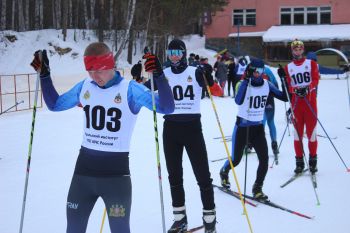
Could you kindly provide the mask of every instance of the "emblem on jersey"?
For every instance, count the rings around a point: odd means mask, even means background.
[[[112,205],[112,206],[109,211],[109,216],[112,217],[125,217],[125,208],[121,205],[115,204],[117,205]]]
[[[306,64],[305,69],[305,70],[309,70],[307,69],[309,68]]]
[[[187,79],[188,82],[192,82],[192,77],[190,75]]]
[[[293,72],[293,68],[292,70],[291,68],[289,72],[292,73]]]
[[[122,99],[120,93],[118,93],[115,97],[114,102],[118,104],[119,103],[121,103]]]
[[[90,98],[90,94],[88,90],[84,93],[83,97],[86,101],[87,100]]]

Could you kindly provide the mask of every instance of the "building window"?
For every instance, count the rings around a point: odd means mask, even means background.
[[[327,6],[324,6],[320,7],[304,7],[284,8],[286,7],[281,8],[280,13],[280,24],[283,25],[293,25],[314,24],[330,24],[331,22],[331,7]]]
[[[281,11],[281,25],[290,25],[292,24],[291,21],[292,23],[291,18],[291,8],[282,8]]]
[[[323,24],[331,24],[331,7],[320,7],[320,23]]]
[[[236,25],[251,26],[255,26],[256,24],[256,10],[254,9],[237,9],[233,10],[233,25],[238,26]]]

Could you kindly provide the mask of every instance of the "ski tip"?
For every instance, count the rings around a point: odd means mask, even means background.
[[[320,206],[320,202],[319,202],[315,205],[319,207]]]
[[[350,172],[350,168],[347,168],[347,172]]]

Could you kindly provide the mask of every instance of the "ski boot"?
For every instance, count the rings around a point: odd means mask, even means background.
[[[215,209],[211,209],[213,210],[203,210],[203,224],[205,229],[204,232],[207,233],[216,233],[216,213]]]
[[[280,154],[279,153],[277,141],[272,141],[271,145],[273,152],[274,155]]]
[[[296,157],[296,166],[295,171],[294,169],[295,174],[301,174],[303,171],[305,166],[304,162],[303,157],[300,158]]]
[[[222,188],[223,187],[227,189],[230,189],[230,184],[228,175],[228,171],[226,171],[223,167],[220,171],[220,176]]]
[[[253,195],[253,196],[256,200],[263,201],[268,201],[268,196],[263,193],[262,189],[262,185],[257,185],[259,184],[254,183],[252,191]]]
[[[310,172],[313,174],[317,172],[318,171],[317,166],[317,155],[312,156],[311,154],[309,157],[309,164]]]
[[[167,232],[168,233],[182,233],[187,231],[188,224],[187,219],[185,206],[181,206],[183,207],[173,207],[174,221],[173,225],[171,227]]]

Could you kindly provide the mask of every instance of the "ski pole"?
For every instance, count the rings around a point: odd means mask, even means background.
[[[7,112],[13,108],[17,106],[22,103],[24,103],[23,99],[22,101],[18,102],[17,101],[15,105],[14,105],[2,112],[0,114],[1,115]]]
[[[297,133],[297,137],[299,138],[299,144],[301,148],[303,155],[303,159],[306,163],[306,165],[311,175],[311,172],[306,157],[303,147],[302,141],[303,139],[302,135],[299,135],[296,125],[296,120],[293,107],[290,99],[288,89],[286,84],[285,77],[280,77],[282,82],[282,85],[284,89],[287,96],[288,101],[290,106],[292,117],[292,123],[294,127],[294,129]],[[315,196],[317,201],[317,205],[320,205],[320,203],[317,191],[316,192],[316,188],[314,185],[312,176],[310,176],[310,178]],[[282,68],[281,64],[280,66],[279,64],[280,68]]]
[[[310,103],[308,99],[305,98],[305,101],[310,109],[314,116],[315,117],[322,128],[326,135],[332,145],[338,156],[341,160],[343,164],[347,170],[347,172],[350,172],[350,169],[349,168],[344,161],[342,157],[339,153],[333,142],[329,136],[327,132],[323,126],[321,122],[317,116]]]
[[[350,109],[350,91],[349,84],[350,72],[347,72],[347,79],[346,77],[347,81],[347,90],[348,94],[349,106],[349,111]]]
[[[288,122],[286,126],[283,134],[278,147],[278,149],[279,151],[282,143],[288,127],[289,130],[289,127]],[[270,168],[273,168],[273,166],[276,161],[274,158],[272,165],[271,164]],[[277,166],[277,163],[276,164]]]
[[[101,222],[100,233],[104,232],[103,231],[104,223],[106,215],[106,208],[105,208],[103,213],[102,224]]]
[[[244,188],[244,193],[243,198],[245,204],[246,200],[245,199],[246,195],[246,189],[247,171],[248,156],[249,138],[249,126],[248,124],[246,131],[246,138],[245,155],[245,171]],[[248,97],[250,98],[251,86],[251,78],[249,78],[248,87],[249,88],[247,92],[248,93]],[[248,112],[247,121],[249,121],[250,104],[249,106],[248,104]]]
[[[31,157],[34,134],[36,113],[38,95],[39,85],[40,75],[40,71],[38,71],[37,74],[36,85],[34,103],[33,107],[32,120],[31,129],[29,147],[27,163],[26,174],[25,182],[23,199],[22,206],[21,216],[19,233],[22,233],[23,227],[24,218],[25,210],[26,200],[28,185],[29,176],[30,168]],[[41,59],[41,53],[40,56],[40,61]]]
[[[288,131],[288,136],[290,136],[290,133],[289,124],[287,112],[286,104],[284,101],[284,105],[286,114],[286,119]]]
[[[153,73],[150,73],[151,92],[152,98],[153,115],[154,131],[155,135],[156,153],[156,157],[158,174],[159,188],[161,207],[162,219],[162,223],[163,233],[167,232],[166,231],[165,222],[164,203],[163,192],[162,181],[161,168],[159,150],[158,130],[157,125],[157,119],[156,108],[155,99],[154,86],[154,82]],[[145,47],[144,52],[146,53],[144,54],[149,53],[149,51],[148,47]]]
[[[227,155],[229,162],[235,181],[243,209],[244,213],[246,217],[249,228],[251,233],[253,233],[253,231],[246,207],[243,198],[238,179],[236,174],[234,165],[233,165],[231,157],[224,134],[219,118],[214,101],[209,87],[208,81],[207,81],[205,76],[203,72],[203,77],[211,102],[216,119],[224,144]]]

